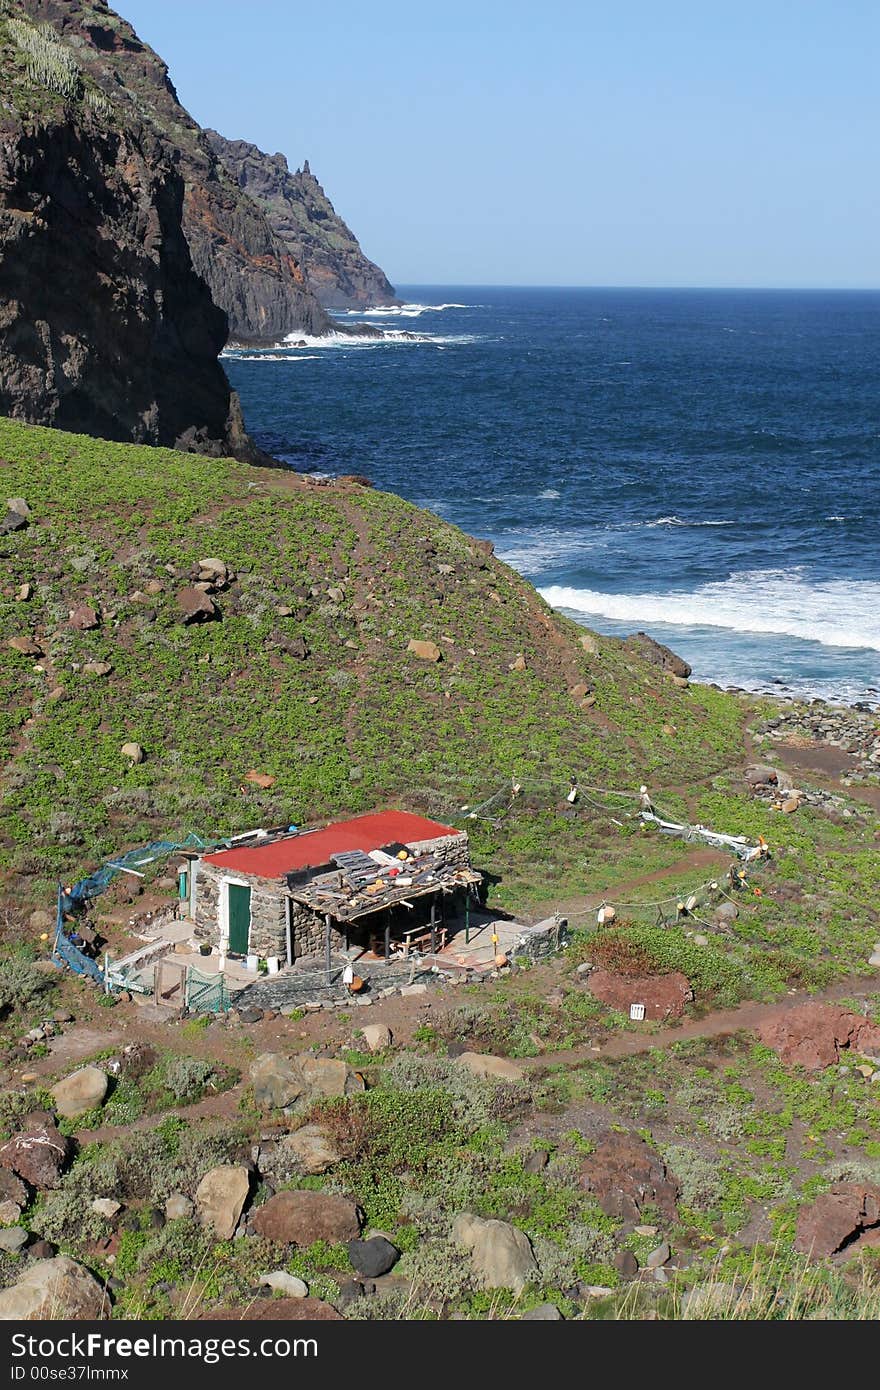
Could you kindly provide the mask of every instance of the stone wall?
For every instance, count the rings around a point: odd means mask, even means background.
[[[286,961],[286,902],[279,882],[240,873],[227,874],[216,866],[200,861],[196,880],[195,935],[198,939],[209,941],[218,947],[221,943],[221,919],[222,883],[227,877],[248,884],[251,889],[251,922],[249,940],[249,951],[260,956],[279,956],[282,962]]]
[[[408,847],[417,854],[432,853],[437,855],[441,863],[449,867],[464,868],[470,867],[469,841],[466,833],[462,832],[429,840],[410,843]]]

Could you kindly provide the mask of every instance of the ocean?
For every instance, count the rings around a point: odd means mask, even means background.
[[[359,473],[495,544],[497,554],[535,584],[550,603],[596,631],[620,636],[643,629],[690,661],[697,679],[790,697],[880,703],[880,292],[467,288],[406,286],[401,310],[342,314],[346,327],[368,322],[389,331],[388,339],[295,340],[264,352],[226,351],[223,364],[242,401],[247,425],[261,445],[299,470],[325,474]]]

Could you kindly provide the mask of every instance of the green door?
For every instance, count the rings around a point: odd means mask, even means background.
[[[251,890],[249,886],[228,884],[229,932],[228,949],[230,953],[247,954],[248,949],[251,909]]]

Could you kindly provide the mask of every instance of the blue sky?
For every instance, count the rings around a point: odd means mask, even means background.
[[[580,0],[511,1],[337,0],[331,5],[274,0],[116,0],[122,13],[168,62],[182,102],[201,123],[287,155],[293,168],[306,158],[369,255],[398,283],[850,287],[880,287],[880,181],[877,177],[880,7],[872,0]]]

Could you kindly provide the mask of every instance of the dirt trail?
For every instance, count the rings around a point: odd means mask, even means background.
[[[710,1038],[730,1035],[740,1031],[754,1031],[761,1022],[781,1009],[794,1007],[805,1002],[832,1002],[841,998],[863,999],[880,991],[880,977],[859,977],[840,982],[818,995],[800,991],[772,1003],[764,1004],[747,1002],[733,1008],[714,1012],[701,1019],[688,1021],[678,1026],[670,1026],[661,1032],[629,1032],[612,1035],[598,1050],[587,1044],[565,1051],[517,1059],[517,1064],[529,1069],[547,1069],[559,1066],[573,1066],[599,1058],[618,1058],[670,1047],[680,1041],[697,1038]]]
[[[562,901],[542,904],[529,912],[528,917],[537,922],[556,912],[572,919],[595,910],[604,902],[615,902],[626,897],[638,888],[679,876],[704,873],[710,877],[713,871],[720,873],[726,870],[731,861],[731,857],[711,848],[695,848],[678,860],[673,865],[614,884],[609,887]]]
[[[161,1122],[171,1117],[178,1117],[190,1123],[208,1119],[231,1119],[238,1115],[238,1100],[245,1088],[246,1082],[239,1082],[228,1090],[205,1098],[188,1106],[177,1106],[164,1110],[159,1114],[144,1115],[137,1120],[124,1125],[113,1126],[109,1125],[77,1132],[74,1137],[80,1146],[97,1143],[106,1143],[121,1136],[154,1128]]]

